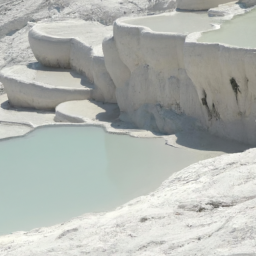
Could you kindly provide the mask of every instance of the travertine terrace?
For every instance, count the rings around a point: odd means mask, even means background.
[[[160,134],[166,140],[166,144],[175,147],[188,147],[192,149],[230,153],[241,151],[256,144],[255,63],[255,48],[200,40],[202,34],[220,29],[225,21],[231,22],[239,15],[253,14],[256,0],[241,0],[237,2],[201,0],[153,1],[123,1],[117,4],[110,0],[108,8],[105,2],[96,0],[90,5],[93,12],[89,13],[90,8],[81,0],[72,1],[52,0],[47,2],[49,12],[36,12],[46,6],[42,1],[35,6],[27,6],[26,12],[31,18],[17,18],[12,22],[6,18],[4,25],[0,25],[0,47],[7,49],[7,45],[24,48],[28,54],[25,60],[3,57],[0,61],[0,85],[7,94],[0,95],[0,138],[19,136],[45,124],[58,126],[58,122],[80,123],[103,126],[109,132],[129,134],[136,137],[155,137]],[[241,153],[225,155],[197,163],[177,173],[166,180],[159,189],[146,196],[139,197],[111,212],[95,214],[89,213],[64,223],[45,228],[39,228],[26,232],[21,231],[0,238],[0,256],[79,255],[145,255],[149,256],[178,255],[256,256],[255,206],[256,202],[255,148]],[[166,26],[168,20],[184,20],[183,27]],[[104,7],[106,11],[99,14],[102,8],[93,8],[93,4]],[[2,15],[5,5],[0,0],[0,10]],[[29,25],[20,30],[19,23],[25,25],[29,21]],[[30,45],[22,43],[28,35]],[[149,14],[145,17],[134,17],[139,14]],[[133,16],[120,18],[124,14]],[[80,10],[88,10],[86,14]]]

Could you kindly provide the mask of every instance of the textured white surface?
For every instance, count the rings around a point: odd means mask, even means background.
[[[209,130],[214,134],[254,145],[256,144],[255,129],[255,111],[253,81],[255,81],[254,49],[243,49],[217,44],[198,43],[196,39],[200,36],[200,32],[191,33],[187,36],[181,33],[159,33],[142,26],[127,24],[126,19],[118,19],[114,25],[114,37],[103,41],[103,49],[107,69],[116,86],[117,102],[120,108],[122,120],[131,121],[142,128],[170,134],[181,131],[201,128]],[[235,3],[227,5],[232,7],[228,16],[222,19],[230,19],[232,15],[239,13]],[[215,15],[218,11],[223,15],[224,6],[215,9]],[[238,92],[233,86],[238,83]],[[220,20],[213,19],[212,22],[220,22]]]
[[[36,25],[29,31],[29,42],[36,59],[42,64],[48,67],[52,67],[71,68],[87,76],[95,85],[95,89],[92,94],[93,99],[104,102],[116,103],[114,91],[115,87],[105,67],[103,55],[101,47],[101,43],[105,37],[112,34],[112,26],[104,26],[96,22],[87,22],[80,20],[64,20],[64,21],[44,23]]]
[[[116,90],[117,102],[123,115],[122,118],[136,123],[139,127],[171,134],[181,130],[188,129],[196,125],[196,119],[200,120],[203,114],[195,88],[187,74],[184,65],[183,58],[184,60],[183,51],[186,35],[181,33],[157,33],[145,27],[133,26],[126,23],[122,19],[115,21],[114,28],[114,37],[104,41],[103,45],[106,67],[116,86]]]

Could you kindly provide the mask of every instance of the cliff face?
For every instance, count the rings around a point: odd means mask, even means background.
[[[255,76],[255,54],[254,50],[226,46],[218,44],[210,44],[198,43],[196,39],[201,33],[193,33],[188,36],[177,34],[154,32],[148,28],[128,25],[121,20],[117,20],[114,25],[114,37],[104,41],[103,45],[106,67],[116,86],[116,95],[118,104],[123,114],[121,118],[135,122],[139,127],[169,134],[188,129],[198,128],[207,129],[220,136],[254,145],[256,141],[255,130],[255,90],[254,86]]]
[[[185,36],[160,33],[155,33],[150,30],[139,27],[130,27],[119,21],[114,24],[114,37],[104,41],[103,45],[106,67],[116,85],[116,94],[117,100],[120,110],[124,112],[122,118],[127,118],[136,123],[139,127],[167,133],[174,133],[182,129],[186,126],[191,126],[197,119],[201,119],[202,113],[200,105],[197,99],[197,94],[192,82],[188,76],[184,67],[184,62],[183,49],[185,40]]]
[[[245,49],[217,44],[206,44],[193,42],[188,40],[185,46],[185,64],[187,72],[192,81],[197,91],[198,97],[202,104],[205,118],[200,120],[206,124],[209,130],[220,135],[255,145],[256,141],[255,132],[255,121],[256,117],[255,113],[256,107],[255,98],[256,94],[255,83],[256,76],[254,71],[256,67],[255,54],[254,49]]]

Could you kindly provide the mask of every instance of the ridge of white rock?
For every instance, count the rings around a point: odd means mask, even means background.
[[[198,129],[206,129],[214,134],[231,139],[254,145],[256,141],[254,130],[254,109],[253,101],[246,98],[239,100],[233,92],[231,80],[237,82],[236,73],[227,71],[226,79],[221,75],[221,81],[214,81],[220,78],[218,74],[224,72],[225,68],[214,72],[211,68],[212,62],[219,54],[214,54],[214,58],[208,56],[213,51],[209,50],[205,54],[209,57],[205,59],[201,57],[205,47],[210,47],[194,40],[200,32],[192,33],[191,32],[200,30],[204,31],[211,28],[210,23],[220,23],[224,20],[242,12],[242,8],[237,3],[230,3],[214,9],[214,16],[227,16],[217,18],[207,17],[206,13],[173,13],[150,17],[118,19],[114,24],[114,36],[103,41],[103,52],[100,43],[104,37],[111,35],[110,28],[96,23],[86,22],[78,20],[64,20],[39,24],[30,29],[29,38],[32,50],[40,63],[49,67],[71,68],[85,75],[95,84],[90,98],[103,102],[118,103],[121,113],[120,118],[125,121],[132,122],[140,128],[168,134],[173,134],[180,131]],[[180,20],[182,15],[188,15],[188,19],[183,21],[184,30],[179,30],[178,26],[172,28],[174,32],[154,31],[146,26],[152,20],[156,23],[165,20]],[[242,52],[247,51],[249,58],[253,59],[253,48],[250,52],[241,48]],[[253,72],[247,71],[253,75],[247,74],[248,81],[254,81]],[[230,71],[235,61],[231,59],[227,66]],[[209,65],[208,69],[200,75],[201,71]],[[248,63],[248,67],[253,68],[253,63]],[[212,83],[207,82],[210,75]],[[222,65],[215,63],[216,67],[221,67]],[[228,5],[230,12],[225,11]],[[83,98],[72,98],[71,101]],[[218,86],[225,83],[225,87]],[[250,11],[244,8],[243,12]],[[248,94],[241,92],[243,96]],[[191,26],[194,22],[197,25]],[[208,76],[207,70],[211,73]],[[239,59],[243,61],[243,56]]]
[[[117,104],[104,103],[91,100],[81,100],[77,101],[71,101],[62,103],[57,106],[55,110],[55,121],[61,122],[80,123],[85,123],[89,121],[94,121],[96,120],[106,122],[112,122],[118,119],[120,112],[119,108]]]
[[[32,25],[46,19],[53,21],[61,19],[82,19],[86,21],[95,21],[105,25],[112,25],[113,21],[118,18],[123,16],[140,15],[150,13],[170,11],[175,8],[175,1],[171,0],[154,0],[150,1],[146,0],[141,0],[125,1],[119,2],[115,0],[102,1],[100,0],[32,0],[0,0],[0,57],[0,69],[4,67],[16,64],[27,64],[36,60],[35,59],[27,41],[27,34]]]
[[[61,21],[43,23],[33,26],[29,33],[29,40],[31,48],[37,60],[42,64],[49,67],[71,68],[76,71],[83,74],[94,83],[95,87],[92,93],[93,99],[104,102],[114,103],[116,102],[114,90],[115,90],[115,86],[105,68],[104,58],[102,52],[101,43],[105,37],[112,34],[112,26],[105,26],[95,22],[87,22],[80,20],[63,20]]]
[[[121,111],[121,119],[133,121],[139,127],[169,134],[192,128],[206,129],[214,134],[254,145],[256,142],[253,87],[254,75],[254,49],[247,49],[224,46],[217,44],[205,44],[197,42],[196,38],[200,35],[200,31],[190,34],[157,32],[141,25],[141,19],[137,19],[137,23],[127,24],[126,19],[118,19],[114,25],[114,37],[104,41],[103,45],[106,67],[116,86],[117,101]],[[212,29],[219,27],[220,20],[231,19],[233,9],[233,15],[239,14],[242,8],[233,3],[227,6],[234,6],[226,17],[211,20],[215,25]],[[233,80],[241,86],[241,93],[236,97],[232,85]],[[215,9],[215,14],[219,11],[223,15],[224,5]],[[247,80],[251,85],[246,86]],[[245,9],[243,13],[249,11]]]
[[[114,37],[108,39],[103,42],[103,49],[106,63],[106,67],[116,86],[116,94],[118,104],[122,113],[121,118],[130,120],[142,128],[159,131],[170,134],[181,130],[190,129],[200,124],[196,121],[201,119],[203,115],[203,111],[197,98],[196,90],[186,72],[184,65],[183,49],[186,37],[186,33],[173,33],[155,32],[145,27],[127,24],[122,19],[116,21],[114,25]]]

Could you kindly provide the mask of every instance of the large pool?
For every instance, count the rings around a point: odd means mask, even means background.
[[[115,135],[106,133],[103,129],[96,127],[63,126],[39,128],[23,137],[0,141],[0,160],[1,164],[0,173],[0,236],[14,231],[25,230],[60,223],[87,212],[109,211],[138,196],[147,194],[158,188],[161,183],[172,174],[197,161],[207,158],[205,152],[182,149],[166,146],[163,139],[142,139],[134,138],[124,135]]]
[[[212,28],[212,23],[219,23],[221,19],[217,18],[208,17],[207,12],[171,12],[173,13],[159,15],[151,16],[136,18],[130,18],[121,22],[132,25],[140,26],[144,26],[149,28],[154,31],[159,32],[167,32],[183,34],[188,34],[194,32],[208,30]]]
[[[217,43],[221,43],[245,48],[256,48],[256,9],[248,13],[243,15],[236,16],[231,20],[226,22],[222,25],[220,29],[208,32],[203,33],[201,37],[197,40],[200,42]]]

